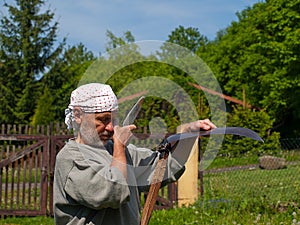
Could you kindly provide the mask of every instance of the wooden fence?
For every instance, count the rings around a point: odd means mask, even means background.
[[[48,126],[38,126],[34,127],[29,125],[2,125],[0,136],[0,216],[10,216],[8,215],[21,216],[53,215],[53,188],[54,170],[56,154],[64,145],[67,140],[73,136],[67,129],[64,123],[53,123]],[[155,209],[170,208],[177,200],[176,182],[160,190],[161,191]],[[144,201],[148,193],[141,193],[141,200]],[[150,136],[146,134],[139,134],[146,137]],[[146,129],[141,130],[146,131]]]

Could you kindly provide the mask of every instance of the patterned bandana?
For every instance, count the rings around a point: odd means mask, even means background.
[[[65,111],[66,119],[65,117],[65,122],[70,130],[72,127],[72,122],[74,119],[73,112],[73,108],[77,106],[81,108],[84,112],[89,113],[94,113],[110,111],[114,111],[118,109],[118,103],[117,98],[109,85],[97,83],[92,83],[83,85],[74,90],[71,95],[70,103],[68,107]]]

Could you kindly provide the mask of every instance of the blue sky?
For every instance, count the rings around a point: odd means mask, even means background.
[[[55,13],[56,19],[59,23],[59,41],[63,37],[67,37],[67,43],[71,45],[82,43],[90,50],[95,53],[104,52],[107,42],[106,31],[110,30],[117,36],[122,36],[125,31],[130,31],[134,36],[136,41],[151,40],[155,40],[164,41],[168,39],[168,35],[176,28],[180,25],[186,27],[193,27],[198,28],[199,32],[212,40],[218,31],[229,26],[231,22],[237,20],[236,13],[262,0],[146,0],[48,0],[45,4]],[[14,2],[13,0],[5,0],[9,3]],[[0,0],[2,4],[4,0]],[[0,16],[2,10],[0,8]]]

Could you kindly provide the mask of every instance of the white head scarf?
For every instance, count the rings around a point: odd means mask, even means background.
[[[97,83],[91,83],[80,86],[71,93],[70,103],[68,107],[65,111],[65,122],[70,130],[72,127],[72,123],[74,120],[73,112],[73,108],[77,106],[81,108],[83,112],[90,113],[94,113],[110,111],[114,111],[118,109],[118,103],[117,98],[112,89],[109,85]]]

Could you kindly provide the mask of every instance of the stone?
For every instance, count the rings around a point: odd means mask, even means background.
[[[276,157],[267,155],[259,158],[259,167],[262,169],[271,170],[282,169],[286,168],[286,160],[283,158]]]

